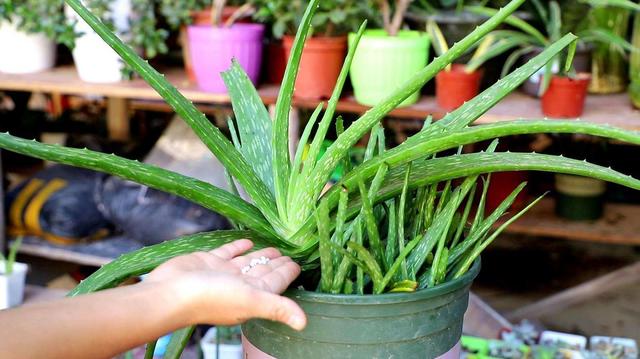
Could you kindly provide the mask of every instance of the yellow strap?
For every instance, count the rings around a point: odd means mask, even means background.
[[[39,190],[44,184],[43,180],[35,178],[29,181],[27,185],[19,192],[12,204],[10,210],[10,221],[11,225],[17,228],[24,228],[23,217],[23,212],[24,208],[35,192]]]
[[[54,193],[67,186],[67,181],[56,178],[50,181],[29,203],[25,211],[24,217],[25,221],[25,225],[28,229],[37,233],[42,233],[42,230],[40,226],[39,216],[42,208],[46,202]]]

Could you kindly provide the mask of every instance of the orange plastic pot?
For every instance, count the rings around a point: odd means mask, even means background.
[[[338,79],[345,57],[347,45],[347,37],[311,37],[307,41],[303,51],[298,76],[295,87],[294,96],[301,99],[308,99],[313,100],[325,98],[330,98]],[[294,38],[287,36],[283,41],[287,58],[290,56]]]
[[[553,76],[551,80],[548,88],[542,97],[542,110],[545,116],[556,118],[575,118],[582,115],[588,88],[591,78],[589,74],[580,74],[575,78],[557,76]]]
[[[467,101],[471,100],[478,94],[483,72],[480,69],[470,73],[465,72],[465,65],[454,64],[449,71],[443,70],[436,75],[436,96],[437,104],[443,109],[450,111],[459,107]]]
[[[282,41],[275,41],[275,40],[268,43],[265,48],[264,63],[264,82],[271,84],[281,84],[286,68],[287,62],[287,53],[283,44]]]

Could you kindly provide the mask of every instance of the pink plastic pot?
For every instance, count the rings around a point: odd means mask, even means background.
[[[208,92],[224,94],[227,90],[220,74],[231,67],[231,60],[235,58],[246,72],[253,83],[257,84],[259,78],[262,58],[262,43],[264,31],[264,26],[259,24],[236,24],[228,28],[199,25],[188,26],[187,31],[191,64],[199,87],[203,90]]]

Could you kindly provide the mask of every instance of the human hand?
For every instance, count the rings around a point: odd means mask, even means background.
[[[147,276],[145,282],[169,282],[174,283],[179,294],[183,295],[188,306],[186,314],[193,319],[193,324],[236,325],[253,318],[260,318],[283,322],[297,330],[302,330],[306,325],[306,316],[300,307],[291,299],[277,295],[283,292],[300,273],[300,267],[288,257],[283,257],[277,249],[267,248],[243,256],[254,244],[248,240],[239,240],[220,247],[210,252],[199,252],[174,258],[161,265]],[[242,269],[250,265],[252,259],[258,259],[262,257],[270,258],[268,264],[259,264],[243,274]]]

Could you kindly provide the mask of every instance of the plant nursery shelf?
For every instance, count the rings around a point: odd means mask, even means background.
[[[572,221],[560,218],[555,213],[555,203],[553,199],[544,199],[531,209],[528,213],[508,227],[507,232],[511,233],[550,237],[624,245],[640,245],[640,206],[636,205],[609,203],[605,205],[605,212],[601,219],[594,221]]]
[[[0,74],[0,90],[9,90],[79,95],[92,95],[141,101],[155,101],[160,99],[156,92],[140,79],[111,84],[99,84],[87,83],[80,80],[74,68],[69,66],[57,68],[36,74],[18,75]],[[631,130],[640,130],[640,111],[634,110],[626,94],[589,96],[586,103],[585,114],[581,120],[603,124],[609,124]],[[539,100],[520,93],[514,93],[502,101],[476,122],[487,123],[524,118],[542,118]],[[204,92],[188,80],[182,69],[170,68],[163,70],[168,80],[178,87],[183,94],[192,101],[204,105],[208,104],[223,105],[229,104],[229,96]],[[433,97],[424,95],[415,105],[397,109],[391,112],[390,117],[401,119],[422,119],[431,114],[437,120],[446,114],[437,106]],[[358,104],[352,96],[347,96],[338,103],[338,112],[360,114],[366,112],[369,107]],[[274,104],[280,87],[273,85],[265,85],[260,88],[259,93],[264,103],[268,105]],[[295,100],[294,107],[301,109],[314,109],[318,102],[314,100]],[[159,109],[169,109],[158,103],[154,108]]]

